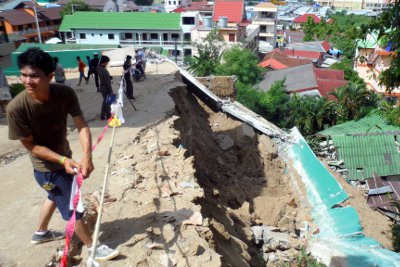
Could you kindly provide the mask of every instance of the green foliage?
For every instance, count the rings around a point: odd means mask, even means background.
[[[398,224],[393,224],[391,228],[392,236],[392,240],[393,250],[396,252],[400,252],[400,225]]]
[[[400,1],[389,1],[388,9],[384,10],[381,14],[372,20],[369,24],[362,26],[362,31],[365,35],[368,33],[378,33],[378,41],[385,37],[385,41],[392,43],[391,51],[396,52],[393,54],[393,58],[390,65],[386,70],[382,71],[379,77],[380,85],[386,87],[388,92],[392,92],[395,88],[400,86],[400,18]]]
[[[348,59],[344,59],[340,62],[335,63],[330,66],[330,69],[339,70],[343,70],[344,72],[344,78],[348,81],[355,83],[357,83],[364,84],[364,83],[363,79],[360,78],[358,74],[353,68],[352,61]]]
[[[373,91],[369,90],[362,84],[355,83],[349,82],[346,86],[340,87],[330,94],[338,100],[338,106],[336,110],[337,118],[337,123],[340,123],[355,119],[359,119],[365,116],[370,113],[373,109],[377,108],[379,99],[377,95]]]
[[[253,88],[249,85],[247,85],[239,82],[236,84],[237,94],[237,101],[253,111],[261,115],[262,115],[262,111],[261,107],[259,103],[260,96],[262,92],[258,90]]]
[[[322,130],[324,125],[333,125],[335,121],[336,103],[332,101],[330,101],[323,97],[311,96],[300,96],[296,94],[291,97],[289,102],[287,103],[288,109],[288,115],[284,123],[284,126],[290,128],[295,126],[305,135],[311,135],[320,130]]]
[[[367,24],[372,21],[372,18],[367,16],[361,15],[349,14],[351,15],[342,14],[339,12],[335,13],[337,14],[333,14],[329,16],[329,17],[333,19],[335,23],[336,24],[340,27],[347,27],[351,25],[355,27],[359,27],[363,25]]]
[[[238,95],[237,100],[244,105],[255,112],[261,115],[272,122],[277,123],[284,119],[286,108],[286,104],[289,99],[289,97],[285,91],[284,81],[278,81],[271,86],[270,90],[266,91],[262,91],[252,88],[249,84],[245,84],[238,82],[237,87]]]
[[[314,41],[314,37],[319,27],[318,24],[315,23],[312,17],[307,17],[307,21],[301,25],[305,34],[303,41]]]
[[[224,51],[223,56],[223,62],[225,63],[216,66],[216,75],[236,75],[238,80],[241,83],[254,85],[257,82],[262,79],[263,68],[257,67],[258,59],[256,55],[252,51],[247,49],[243,49],[238,46],[235,46],[231,48]]]
[[[319,262],[309,254],[308,254],[304,248],[301,248],[301,250],[297,258],[296,262],[297,266],[302,267],[325,267],[327,266]]]
[[[323,18],[319,24],[315,24],[311,17],[307,17],[307,22],[302,25],[305,34],[304,41],[323,40],[329,39],[330,42],[333,43],[336,48],[343,51],[345,57],[352,60],[354,56],[355,52],[355,40],[362,37],[360,29],[358,28],[360,24],[366,22],[364,21],[369,21],[369,18],[365,16],[348,16],[336,14],[331,16],[334,20],[333,24],[327,23]]]
[[[72,0],[65,5],[64,9],[60,12],[62,18],[63,17],[66,15],[70,15],[72,14],[72,10],[77,11],[100,11],[92,8],[82,0]],[[73,10],[72,8],[73,6]]]
[[[10,91],[12,98],[13,98],[21,92],[25,90],[25,88],[23,84],[19,83],[15,83],[10,85]]]
[[[207,76],[215,73],[216,68],[220,63],[222,48],[221,38],[218,34],[218,30],[214,29],[204,38],[198,43],[195,43],[194,45],[197,51],[197,55],[193,56],[192,58],[188,60],[189,65],[188,70],[193,72],[196,76]]]
[[[385,117],[388,122],[389,123],[393,125],[400,126],[400,107],[398,106],[394,107],[389,107],[384,113],[384,115]]]
[[[286,104],[289,100],[289,97],[285,90],[285,86],[284,81],[276,81],[267,92],[262,93],[259,99],[259,103],[263,108],[265,113],[265,117],[269,120],[275,123],[279,123],[284,117],[286,109]]]

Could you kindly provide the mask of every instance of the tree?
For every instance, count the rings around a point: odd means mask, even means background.
[[[193,72],[196,76],[207,76],[215,73],[216,67],[220,64],[221,54],[223,46],[222,39],[218,34],[217,29],[213,29],[202,41],[193,45],[197,51],[197,55],[195,55],[187,60],[187,64],[189,65],[188,70]]]
[[[239,82],[252,85],[259,81],[262,77],[263,69],[257,65],[258,61],[257,57],[252,51],[248,49],[244,49],[238,46],[233,46],[232,48],[228,49],[223,52],[223,62],[225,63],[216,66],[216,75],[236,75]]]
[[[285,122],[285,127],[291,127],[296,126],[300,131],[304,135],[311,135],[316,133],[317,131],[322,130],[325,124],[333,125],[335,121],[335,103],[323,97],[315,96],[300,96],[296,94],[291,97],[291,98],[287,105],[288,107],[288,115]]]
[[[237,92],[237,101],[239,102],[251,110],[258,114],[263,115],[263,111],[259,103],[260,96],[262,92],[256,89],[255,89],[250,85],[237,82],[236,86]]]
[[[318,24],[315,23],[312,17],[307,17],[307,21],[301,25],[305,34],[303,41],[314,41],[315,38],[314,37],[317,31]]]
[[[377,107],[379,100],[377,95],[373,91],[369,90],[362,84],[350,82],[346,85],[338,88],[333,92],[329,93],[337,99],[337,105],[338,105],[336,110],[338,123],[341,123],[346,121],[355,119],[359,119],[365,116]]]
[[[265,117],[272,122],[277,124],[281,123],[282,118],[283,119],[286,112],[286,105],[290,98],[289,97],[285,89],[285,81],[284,80],[273,83],[269,90],[265,92],[261,95],[259,100],[261,105],[265,111]]]
[[[75,11],[99,11],[92,8],[82,0],[73,0],[69,2],[68,2],[63,10],[60,13],[62,18],[63,17],[66,15],[70,15],[73,13],[73,9],[75,13]]]
[[[366,34],[378,33],[378,41],[383,37],[385,37],[390,45],[387,49],[393,52],[392,56],[392,60],[389,67],[385,70],[381,72],[379,78],[381,86],[385,86],[388,92],[392,92],[396,87],[400,87],[400,1],[389,1],[388,8],[375,18],[368,24],[362,27],[363,32],[366,37]]]

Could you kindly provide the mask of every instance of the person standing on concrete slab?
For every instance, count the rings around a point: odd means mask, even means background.
[[[110,60],[110,58],[106,56],[102,56],[100,60],[99,65],[97,68],[97,72],[99,77],[100,83],[100,90],[102,94],[103,98],[103,100],[101,110],[101,120],[105,120],[110,118],[111,116],[111,110],[110,106],[111,105],[106,102],[107,98],[107,96],[113,94],[113,91],[111,83],[111,77],[107,69],[106,68]]]
[[[38,227],[31,240],[31,244],[39,244],[64,238],[65,233],[47,229],[55,208],[59,210],[64,220],[69,220],[73,213],[69,208],[73,179],[76,170],[82,174],[84,178],[88,178],[94,169],[91,152],[91,135],[90,130],[84,118],[76,95],[73,89],[62,84],[50,83],[54,75],[54,62],[49,54],[37,48],[31,48],[18,56],[17,62],[21,73],[21,81],[26,89],[12,100],[7,109],[7,115],[9,126],[9,139],[14,140],[19,140],[29,152],[34,171],[34,176],[38,184],[47,192],[48,196],[41,208]],[[83,159],[78,163],[72,158],[72,154],[67,137],[67,122],[68,114],[72,116],[75,125],[79,133],[79,138],[83,153]],[[93,242],[89,231],[81,219],[84,213],[76,212],[76,218],[75,233],[86,246],[91,250]],[[96,250],[96,259],[101,260],[108,260],[118,256],[119,252],[105,245],[101,245]]]
[[[131,76],[132,61],[131,63],[132,56],[128,55],[127,55],[123,66],[124,72],[124,78],[126,86],[126,94],[128,99],[135,99],[134,94],[133,86]]]
[[[84,74],[84,70],[86,66],[86,65],[81,59],[78,55],[76,58],[78,63],[79,79],[79,84],[78,82],[77,86],[80,86],[82,81],[82,78],[84,78],[87,84],[88,81],[88,77],[87,79]]]
[[[96,88],[97,88],[97,92],[100,92],[99,87],[99,79],[97,71],[97,66],[98,68],[99,62],[98,54],[96,51],[93,56],[93,58],[90,65],[92,69],[91,73],[92,72],[94,76]]]

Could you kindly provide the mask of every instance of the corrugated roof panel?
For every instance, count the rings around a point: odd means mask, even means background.
[[[63,20],[59,30],[61,32],[69,31],[72,29],[132,29],[155,30],[180,30],[180,21],[181,13],[161,13],[139,12],[76,12],[72,15],[66,15]]]
[[[386,122],[384,118],[374,113],[373,115],[365,117],[357,121],[354,120],[340,124],[319,132],[318,134],[322,135],[327,136],[359,134],[385,133],[400,134],[400,127],[396,126],[390,125]]]
[[[400,174],[400,155],[395,140],[395,135],[371,135],[351,136],[342,135],[338,136],[333,136],[333,142],[338,151],[339,158],[344,161],[345,166],[348,171],[348,179],[353,180],[362,180],[372,177],[372,173],[374,172],[381,176],[395,175]]]

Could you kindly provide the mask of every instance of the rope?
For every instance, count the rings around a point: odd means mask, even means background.
[[[112,137],[110,142],[109,149],[107,163],[105,171],[103,184],[103,188],[100,201],[100,205],[97,219],[94,233],[93,234],[93,241],[92,250],[90,254],[90,256],[87,262],[87,266],[97,266],[93,263],[95,263],[95,257],[98,239],[99,234],[100,230],[100,226],[101,222],[104,203],[105,195],[108,183],[109,172],[112,149],[112,147],[114,142],[116,125],[116,121],[115,120],[113,124],[113,128]]]
[[[66,235],[65,248],[64,246],[63,256],[61,260],[61,267],[66,267],[67,265],[67,259],[69,251],[70,242],[72,238],[74,232],[76,221],[76,213],[78,204],[80,200],[81,192],[81,186],[83,182],[83,176],[80,172],[76,174],[74,178],[76,182],[77,186],[77,191],[73,198],[73,212],[71,217],[67,223],[65,230]],[[103,129],[97,140],[97,142],[92,146],[91,150],[94,151],[98,143],[100,143],[104,137],[105,134],[108,129],[108,122],[107,124]]]

